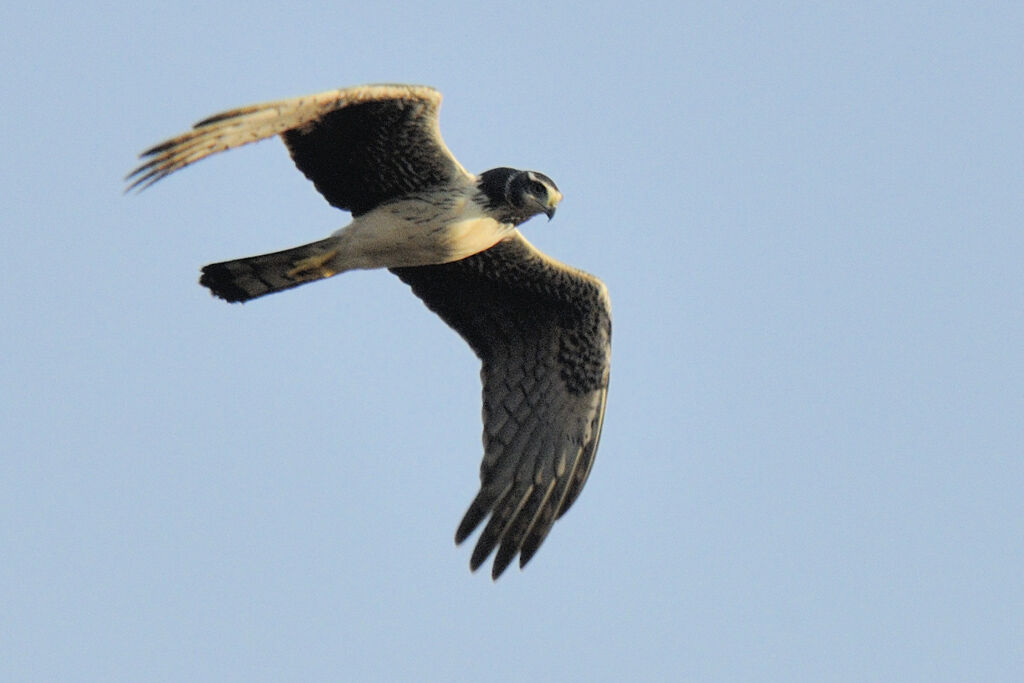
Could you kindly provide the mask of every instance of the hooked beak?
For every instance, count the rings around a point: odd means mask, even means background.
[[[556,213],[556,208],[563,196],[557,191],[551,191],[549,195],[546,203],[542,210],[550,221]]]

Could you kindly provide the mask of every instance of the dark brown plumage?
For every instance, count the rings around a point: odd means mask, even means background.
[[[236,109],[204,119],[194,129],[144,152],[142,164],[128,176],[129,188],[144,189],[177,170],[217,152],[280,134],[297,166],[332,205],[352,213],[353,222],[325,239],[283,251],[206,265],[199,282],[227,302],[242,302],[356,268],[388,268],[467,341],[482,362],[484,446],[480,489],[457,529],[456,542],[461,543],[487,518],[470,560],[474,571],[497,549],[491,576],[497,578],[518,554],[521,567],[530,560],[556,521],[574,503],[591,471],[602,427],[609,374],[611,321],[607,292],[600,280],[545,256],[526,241],[516,227],[540,212],[551,218],[562,194],[545,174],[500,167],[475,176],[466,172],[443,144],[438,124],[439,92],[422,86],[378,85],[343,89]]]

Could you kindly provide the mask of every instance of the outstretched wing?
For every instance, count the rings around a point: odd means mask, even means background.
[[[550,259],[530,245],[518,231],[493,247],[455,263],[392,269],[436,313],[468,342],[482,362],[484,445],[480,490],[456,531],[456,543],[460,543],[490,514],[470,560],[474,571],[498,547],[491,575],[496,579],[519,553],[521,568],[533,556],[554,523],[573,503],[588,477],[598,445],[607,394],[610,352],[610,305],[604,285],[591,276]]]
[[[367,85],[249,106],[218,114],[197,123],[190,131],[142,152],[143,163],[126,178],[129,190],[145,188],[177,170],[213,154],[276,135],[282,136],[297,166],[332,205],[359,215],[387,200],[419,190],[473,180],[452,155],[441,138],[438,119],[441,96],[436,90],[422,86],[390,85]]]

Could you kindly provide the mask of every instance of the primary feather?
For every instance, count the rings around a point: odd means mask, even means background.
[[[142,152],[143,163],[128,176],[129,189],[144,189],[174,172],[213,154],[276,135],[282,137],[296,165],[331,204],[352,214],[353,222],[324,239],[277,252],[205,265],[199,282],[227,302],[242,302],[357,268],[389,268],[468,343],[482,362],[484,442],[480,489],[457,529],[455,542],[460,543],[487,519],[470,559],[474,570],[496,551],[491,575],[496,579],[518,555],[521,567],[530,560],[556,521],[574,503],[591,471],[602,427],[609,375],[611,321],[607,292],[600,280],[545,256],[526,241],[516,227],[540,212],[552,217],[561,195],[553,181],[542,173],[499,167],[475,176],[467,172],[451,154],[441,138],[438,120],[440,93],[424,86],[375,85],[335,90],[231,110],[200,121],[192,130]]]

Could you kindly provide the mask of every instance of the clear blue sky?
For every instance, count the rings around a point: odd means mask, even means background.
[[[901,680],[1017,680],[1024,668],[1024,18],[1021,3],[519,3],[403,7],[385,3],[10,3],[2,9],[2,281],[0,301],[0,680]],[[601,449],[587,488],[525,571],[511,570],[498,582],[468,571],[469,547],[453,547],[454,528],[477,488],[480,441],[478,369],[471,351],[389,273],[355,273],[238,307],[219,302],[196,284],[199,266],[321,238],[346,222],[292,166],[280,142],[272,140],[205,161],[136,196],[122,196],[122,180],[140,150],[223,108],[378,80],[426,83],[443,91],[442,128],[448,145],[470,171],[505,165],[541,169],[566,195],[554,222],[529,222],[524,231],[540,249],[604,278],[615,307],[612,382]]]

